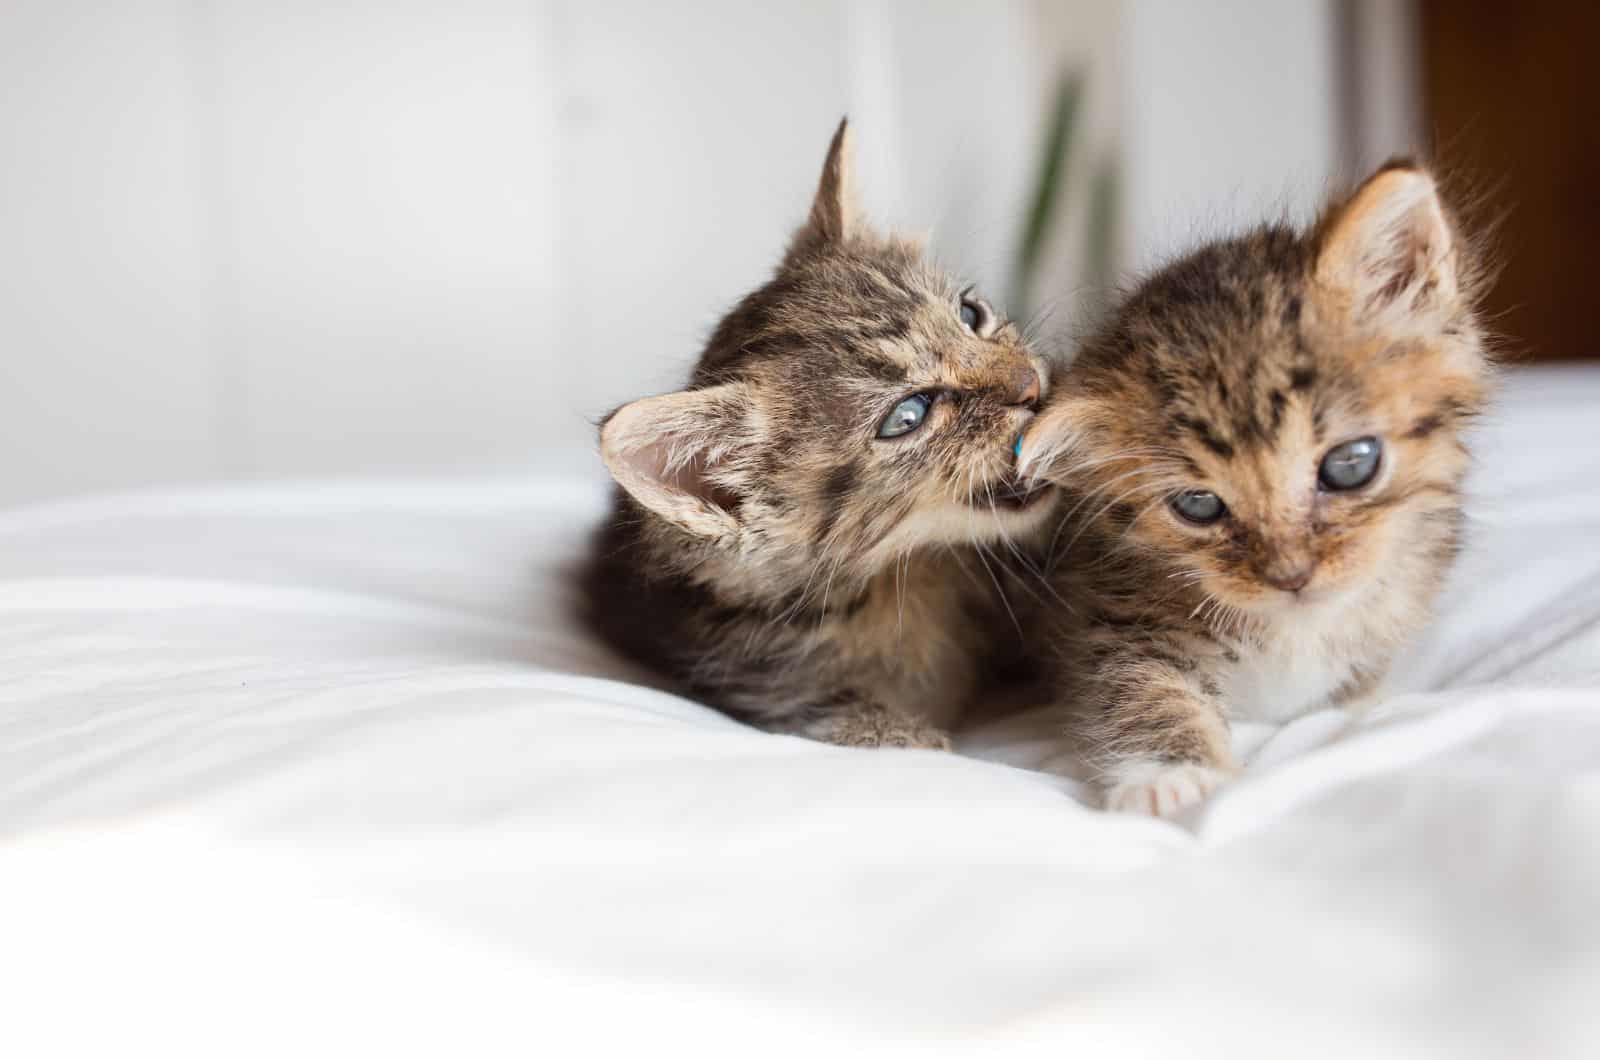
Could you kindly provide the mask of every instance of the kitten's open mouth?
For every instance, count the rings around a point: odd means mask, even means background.
[[[1054,486],[1048,483],[1032,484],[1009,478],[973,494],[968,499],[969,504],[980,509],[999,508],[1014,511],[1026,510],[1045,500],[1054,491]]]

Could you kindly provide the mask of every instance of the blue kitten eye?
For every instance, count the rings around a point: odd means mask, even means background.
[[[969,293],[963,293],[959,301],[958,314],[962,324],[970,331],[981,336],[992,327],[995,321],[994,312],[986,301]]]
[[[1342,443],[1332,448],[1324,455],[1319,468],[1318,479],[1323,488],[1334,491],[1354,490],[1369,484],[1375,477],[1381,461],[1382,447],[1377,438],[1365,437]]]
[[[900,401],[881,422],[877,431],[877,438],[884,439],[900,437],[918,428],[923,422],[932,403],[931,398],[924,394],[914,394]]]
[[[1179,493],[1172,498],[1170,504],[1174,511],[1187,521],[1199,525],[1209,525],[1221,519],[1227,512],[1226,506],[1216,494],[1203,490],[1190,490]]]

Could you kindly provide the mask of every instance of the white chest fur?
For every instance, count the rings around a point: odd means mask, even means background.
[[[1280,722],[1327,705],[1334,693],[1350,681],[1358,662],[1350,640],[1311,621],[1286,623],[1263,641],[1235,644],[1238,661],[1226,663],[1220,677],[1222,696],[1230,717],[1253,721]]]

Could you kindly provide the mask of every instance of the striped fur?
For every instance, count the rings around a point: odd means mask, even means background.
[[[1067,601],[1039,623],[1056,668],[1056,688],[1097,758],[1109,806],[1165,813],[1202,796],[1233,769],[1227,721],[1235,717],[1281,718],[1371,694],[1401,647],[1421,628],[1459,546],[1463,518],[1461,489],[1469,458],[1462,432],[1491,392],[1485,337],[1473,310],[1480,282],[1477,258],[1440,200],[1432,176],[1410,163],[1392,163],[1304,232],[1269,226],[1204,247],[1147,278],[1080,353],[1024,441],[1023,470],[1068,488],[1050,564],[1055,592]],[[1331,446],[1370,435],[1384,444],[1378,476],[1366,487],[1342,493],[1319,486],[1318,465]],[[1176,493],[1208,489],[1227,503],[1228,515],[1208,527],[1185,521],[1169,503]]]
[[[844,125],[830,148],[814,203],[773,278],[741,301],[715,329],[686,390],[633,402],[612,413],[601,429],[601,453],[619,486],[612,515],[601,530],[584,582],[589,621],[612,644],[657,668],[683,690],[761,727],[848,744],[947,747],[946,729],[968,697],[999,631],[1012,631],[996,608],[984,553],[1042,525],[1057,491],[1022,492],[1014,473],[1013,440],[1034,414],[1046,373],[1017,330],[927,261],[917,245],[873,232],[852,210]],[[887,413],[912,393],[933,399],[925,423],[903,438],[875,437]],[[962,322],[963,298],[975,320]]]

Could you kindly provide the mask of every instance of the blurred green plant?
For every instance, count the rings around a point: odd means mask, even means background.
[[[1068,70],[1060,74],[1049,111],[1024,224],[1013,263],[1008,304],[1015,319],[1026,320],[1032,312],[1043,258],[1061,211],[1069,206],[1068,174],[1079,133],[1085,81],[1081,72]],[[1081,296],[1094,305],[1110,290],[1114,267],[1115,214],[1119,198],[1119,177],[1114,160],[1108,157],[1094,164],[1087,194],[1082,273]]]

